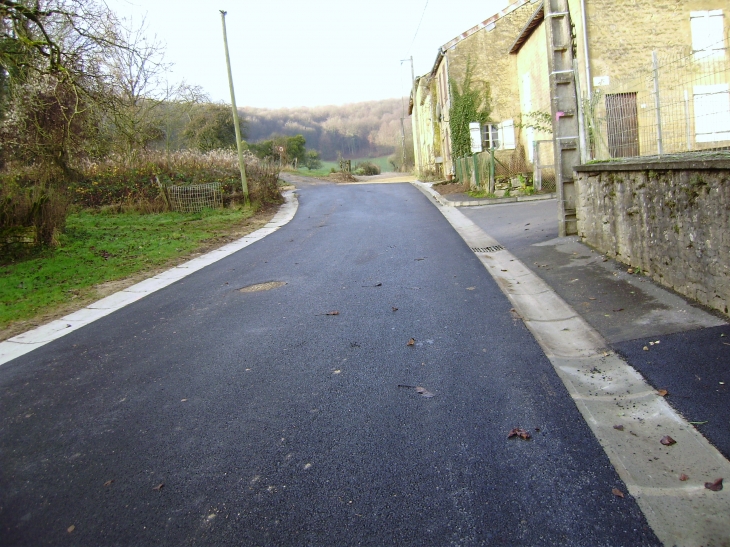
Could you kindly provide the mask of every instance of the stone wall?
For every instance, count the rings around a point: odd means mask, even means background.
[[[585,243],[637,269],[662,284],[705,305],[727,314],[730,303],[730,159],[719,160],[651,163],[593,164],[576,168],[577,218],[579,235]]]

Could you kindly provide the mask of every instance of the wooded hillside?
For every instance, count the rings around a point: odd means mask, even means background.
[[[246,122],[247,141],[254,142],[270,139],[277,135],[304,135],[307,148],[317,150],[323,159],[330,160],[336,159],[339,152],[345,158],[375,157],[392,154],[401,141],[401,123],[400,119],[403,114],[403,104],[400,98],[335,106],[305,107],[273,110],[249,107],[240,109]],[[410,135],[410,119],[406,119],[404,124],[407,135]]]

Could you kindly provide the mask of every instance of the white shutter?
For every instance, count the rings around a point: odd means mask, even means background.
[[[514,123],[512,119],[503,121],[500,125],[500,141],[502,149],[515,149],[515,138]]]
[[[701,11],[691,12],[690,17],[692,40],[692,48],[695,52],[699,52],[696,57],[701,58],[724,56],[725,45],[724,40],[724,18],[722,10],[713,10],[711,11]]]
[[[716,84],[712,85],[699,85],[694,87],[694,104],[695,138],[696,142],[713,142],[730,140],[730,89],[728,84]]]

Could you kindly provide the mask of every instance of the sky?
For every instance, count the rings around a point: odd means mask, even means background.
[[[508,0],[222,0],[216,2],[194,0],[105,0],[106,4],[129,24],[139,26],[144,19],[149,33],[166,45],[166,62],[174,63],[168,80],[201,86],[213,101],[230,103],[223,42],[220,9],[227,11],[226,22],[236,99],[238,107],[284,108],[336,105],[406,96],[411,92],[411,61],[400,62],[413,56],[415,76],[430,72],[440,46],[507,6]]]

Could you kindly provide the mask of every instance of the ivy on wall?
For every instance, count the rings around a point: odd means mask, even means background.
[[[471,155],[471,142],[469,124],[473,122],[484,124],[489,121],[492,109],[491,100],[491,90],[488,82],[472,82],[472,63],[467,59],[465,75],[461,87],[450,77],[449,82],[451,92],[450,127],[453,156],[457,158]]]

